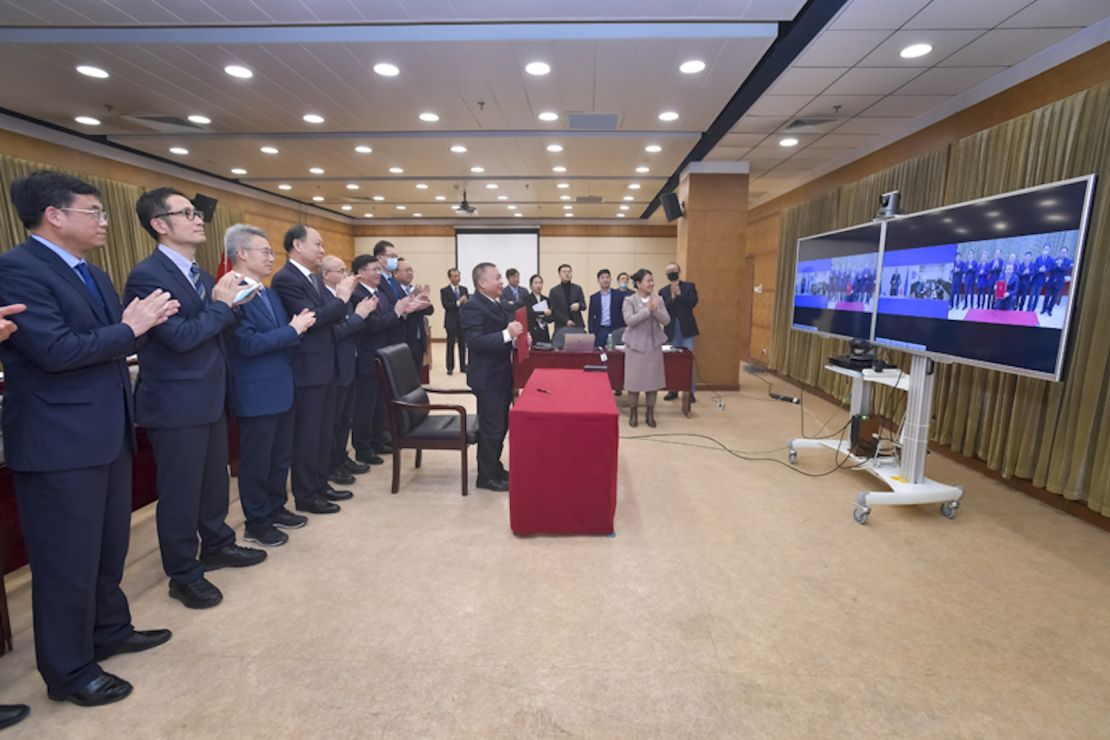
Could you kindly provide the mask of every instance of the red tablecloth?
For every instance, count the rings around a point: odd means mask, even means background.
[[[551,534],[582,534],[603,535],[612,534],[616,503],[619,416],[607,374],[575,370],[536,369],[510,412],[510,510],[511,530],[518,535]]]

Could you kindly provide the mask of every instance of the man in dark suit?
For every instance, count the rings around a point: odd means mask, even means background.
[[[241,276],[229,271],[218,283],[196,263],[196,251],[206,243],[202,213],[181,193],[168,187],[144,193],[135,205],[140,224],[159,244],[152,254],[133,268],[125,289],[126,299],[143,298],[160,289],[173,294],[181,304],[179,313],[151,331],[149,340],[139,350],[139,375],[135,392],[136,419],[150,437],[157,468],[157,524],[163,567],[170,580],[169,594],[191,608],[214,607],[223,599],[220,590],[206,579],[205,572],[227,567],[245,567],[259,563],[267,557],[263,551],[237,546],[234,532],[226,523],[229,499],[227,405],[227,361],[223,332],[237,320],[233,310]],[[196,557],[198,534],[200,538],[200,558]]]
[[[404,294],[395,276],[400,260],[394,243],[382,240],[375,244],[372,255],[380,262],[382,269],[382,277],[381,288],[387,295],[392,302],[396,302],[403,298]]]
[[[509,268],[506,272],[505,276],[508,283],[503,290],[500,299],[510,313],[514,313],[523,305],[523,301],[529,292],[520,286],[520,272],[515,268]]]
[[[352,498],[350,491],[333,491],[328,482],[334,432],[336,389],[336,351],[334,325],[347,318],[347,304],[356,282],[350,275],[339,282],[334,296],[328,292],[318,271],[325,254],[323,240],[317,230],[300,224],[288,229],[282,242],[288,257],[286,265],[276,273],[271,283],[272,289],[279,295],[288,314],[295,315],[306,309],[315,312],[316,323],[302,335],[300,344],[294,349],[295,409],[294,450],[292,464],[292,490],[298,511],[316,514],[337,513],[341,508],[334,502]]]
[[[590,296],[588,315],[588,324],[589,330],[595,337],[595,346],[602,348],[606,347],[610,334],[616,330],[625,327],[622,308],[625,294],[611,289],[611,272],[607,269],[602,269],[596,274],[600,290]]]
[[[0,257],[0,316],[20,314],[20,331],[6,318],[0,320],[0,349],[6,382],[2,419],[6,464],[12,470],[22,532],[33,579],[32,604],[37,665],[51,698],[90,707],[123,699],[133,690],[130,683],[103,671],[97,663],[119,653],[141,651],[168,641],[169,630],[135,631],[126,598],[120,587],[130,533],[131,459],[135,447],[127,356],[136,350],[138,338],[171,317],[180,307],[164,290],[122,308],[109,276],[85,259],[106,243],[108,217],[95,187],[76,178],[54,172],[36,172],[11,184],[14,209],[32,236]],[[29,711],[19,706],[4,714],[8,722],[18,721]]]
[[[446,333],[446,366],[448,375],[452,375],[455,367],[454,360],[455,345],[458,344],[459,368],[465,374],[467,370],[465,342],[462,337],[459,321],[459,310],[468,300],[468,289],[460,284],[461,276],[457,268],[453,267],[448,270],[449,285],[441,288],[441,304],[444,309],[444,326]]]
[[[627,297],[633,293],[633,291],[630,286],[630,278],[629,274],[625,272],[620,272],[617,277],[617,285],[616,290]]]
[[[587,306],[582,288],[572,282],[572,268],[568,263],[559,266],[560,283],[552,288],[549,295],[549,306],[553,312],[551,323],[555,332],[564,327],[571,327],[584,328],[585,324],[581,313]]]
[[[693,310],[698,302],[696,286],[693,282],[681,281],[681,269],[677,262],[671,262],[666,267],[666,276],[669,283],[659,291],[671,320],[665,328],[668,341],[673,347],[682,347],[694,351],[695,338],[699,332]],[[690,400],[695,402],[696,373],[692,373],[690,395]],[[664,400],[673,400],[678,397],[677,391],[665,394]]]
[[[229,362],[231,374],[233,408],[237,418],[240,443],[240,460],[238,474],[240,502],[246,519],[245,539],[271,548],[285,544],[289,536],[277,528],[290,529],[304,527],[308,518],[288,512],[286,486],[292,457],[294,416],[293,411],[294,384],[292,348],[300,344],[300,337],[315,321],[314,313],[307,309],[290,319],[276,294],[262,287],[255,298],[240,308],[241,318],[229,335]],[[260,283],[273,272],[274,254],[264,230],[243,224],[236,224],[227,230],[224,238],[226,257],[248,284]]]
[[[509,487],[509,471],[502,466],[501,457],[508,426],[508,416],[512,395],[512,342],[526,332],[522,323],[511,320],[511,316],[499,299],[502,292],[501,274],[493,263],[481,263],[473,269],[472,276],[477,295],[460,310],[461,326],[471,355],[467,381],[477,397],[479,421],[477,488],[506,492]]]
[[[412,264],[400,257],[395,277],[405,295],[418,299],[424,308],[414,310],[403,322],[405,330],[405,342],[409,347],[418,371],[423,367],[426,343],[428,335],[428,317],[434,314],[434,308],[428,296],[429,285],[414,285],[414,273]]]
[[[335,429],[328,476],[330,482],[347,486],[355,482],[354,476],[369,472],[369,465],[353,460],[348,453],[348,443],[352,430],[355,401],[355,380],[357,357],[357,334],[363,329],[365,319],[371,310],[371,302],[348,304],[346,317],[334,325],[337,361]],[[329,255],[324,257],[321,269],[323,281],[329,293],[336,297],[339,283],[349,274],[343,261],[337,257]]]

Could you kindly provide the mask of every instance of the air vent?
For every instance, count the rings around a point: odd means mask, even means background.
[[[794,133],[824,133],[830,123],[835,123],[842,119],[834,118],[827,118],[814,117],[812,118],[802,118],[796,119],[786,126],[785,132]]]
[[[619,125],[620,114],[610,113],[571,113],[568,117],[568,125],[571,130],[617,130]]]
[[[203,130],[203,128],[185,119],[176,116],[154,115],[124,115],[123,118],[150,129],[164,133],[178,133]]]
[[[575,199],[575,203],[580,204],[600,204],[604,201],[601,196],[577,196]]]

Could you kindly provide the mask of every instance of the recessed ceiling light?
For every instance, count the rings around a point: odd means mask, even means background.
[[[279,151],[276,147],[268,146],[264,146],[260,148],[260,152],[271,155],[275,155],[279,153]]]
[[[230,170],[232,174],[240,176],[248,174],[247,170],[243,168],[234,168]]]
[[[574,214],[569,212],[565,213],[564,212],[564,217],[568,217],[569,218],[574,217]]]
[[[81,115],[74,118],[75,122],[83,125],[92,126],[97,126],[101,124],[100,120],[94,117]]]
[[[449,148],[451,152],[460,154],[468,151],[467,147],[463,145],[454,145]]]
[[[312,124],[321,124],[325,121],[324,117],[318,114],[314,113],[309,113],[302,116],[305,122]]]
[[[794,147],[799,143],[798,139],[791,137],[785,137],[778,142],[781,147]]]
[[[170,153],[181,156],[189,155],[189,149],[182,147],[172,147],[169,149]]]
[[[365,218],[374,218],[374,214],[372,213],[364,213],[363,216]]]
[[[105,70],[101,68],[89,65],[78,65],[75,70],[83,75],[94,78],[101,79],[105,79],[109,77],[109,73]]]
[[[499,186],[495,183],[487,183],[485,187],[488,189],[495,190],[493,189],[498,189]]]
[[[650,168],[646,166],[640,166],[635,169],[636,172],[641,174],[645,174],[650,172]]]
[[[423,214],[418,212],[416,212],[411,215],[415,218],[419,218],[422,217]]]
[[[908,59],[918,58],[929,54],[933,49],[932,45],[925,43],[917,43],[906,47],[901,50],[899,54],[901,58]]]
[[[425,183],[417,183],[415,187],[419,190],[426,190],[430,187]]]
[[[211,119],[206,116],[198,114],[188,115],[187,119],[191,122],[200,125],[207,125],[211,123]]]
[[[644,151],[648,153],[657,153],[661,152],[662,148],[660,145],[654,144],[650,144],[645,147]]]
[[[348,183],[345,188],[352,191],[356,191],[360,189],[359,185],[355,183]]]
[[[374,65],[373,69],[375,73],[382,76],[391,77],[397,76],[399,73],[399,69],[396,65],[389,63],[379,63]]]
[[[565,166],[555,166],[553,167],[552,168],[552,172],[559,173],[564,173],[568,170]]]
[[[502,201],[508,200],[508,196],[503,194],[497,196],[497,200]]]
[[[617,216],[617,218],[625,218],[625,214],[623,213],[618,213]]]
[[[996,230],[1003,230],[1007,228],[1008,224],[1004,222],[998,222],[993,225]]]
[[[549,74],[551,70],[550,66],[546,63],[538,61],[528,63],[525,67],[525,71],[529,74],[535,76],[543,76]]]
[[[682,63],[679,68],[680,72],[684,74],[695,74],[702,71],[707,67],[704,61],[693,59]]]
[[[641,185],[638,183],[630,183],[627,187],[631,190],[637,190],[641,188]]]
[[[480,166],[474,166],[469,169],[473,173],[480,174],[485,172],[485,168]]]
[[[381,195],[374,195],[373,197],[372,195],[372,200],[380,202],[385,200],[385,197]]]
[[[553,153],[560,153],[564,151],[564,146],[557,144],[549,144],[546,148],[547,151]]]
[[[446,200],[446,196],[442,195],[436,195],[435,198],[436,201],[444,201]]]
[[[364,145],[360,145],[355,147],[355,152],[362,154],[368,154],[373,152],[372,147]]]
[[[309,169],[309,173],[316,175],[321,175],[325,173],[325,170],[319,167],[313,167]]]
[[[224,69],[225,73],[233,77],[240,79],[249,79],[253,77],[253,72],[247,67],[240,65],[227,65]]]
[[[279,190],[286,191],[288,191],[292,189],[292,184],[282,183],[277,186]]]
[[[403,205],[397,205],[395,206],[396,210],[402,210],[402,211],[407,209],[407,206]]]
[[[659,120],[665,122],[672,122],[678,120],[679,116],[678,112],[672,111],[664,111],[659,114],[658,117]]]
[[[316,195],[312,197],[312,200],[316,202],[322,202],[324,201],[324,197],[320,195]]]
[[[568,211],[573,209],[573,205],[564,205],[563,208],[563,210],[568,210]]]
[[[341,210],[345,211],[349,211],[352,210],[352,206],[348,204],[345,204],[341,206]]]
[[[514,217],[521,217],[524,215],[518,211],[513,214]]]
[[[508,205],[507,204],[507,209],[513,211],[517,210],[517,206],[512,204]]]
[[[623,196],[622,200],[630,202],[634,200],[634,196],[628,195],[624,196]]]
[[[395,166],[389,168],[389,172],[393,174],[401,174],[404,172],[403,168]]]
[[[421,121],[431,123],[437,122],[441,119],[438,115],[432,112],[421,112],[418,117]]]
[[[560,195],[560,200],[567,201],[571,200],[573,196],[567,195],[562,195],[561,197]]]
[[[538,116],[539,120],[546,122],[553,122],[558,120],[559,116],[557,113],[549,111],[541,112]]]
[[[624,211],[630,210],[630,206],[626,205],[621,205],[620,207],[619,205],[619,210]]]
[[[567,189],[570,187],[569,183],[563,182],[557,184],[557,188],[560,189]]]

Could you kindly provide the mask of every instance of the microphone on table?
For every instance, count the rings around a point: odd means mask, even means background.
[[[799,404],[800,402],[797,397],[789,396],[773,392],[769,392],[769,396],[773,399],[793,404]]]

